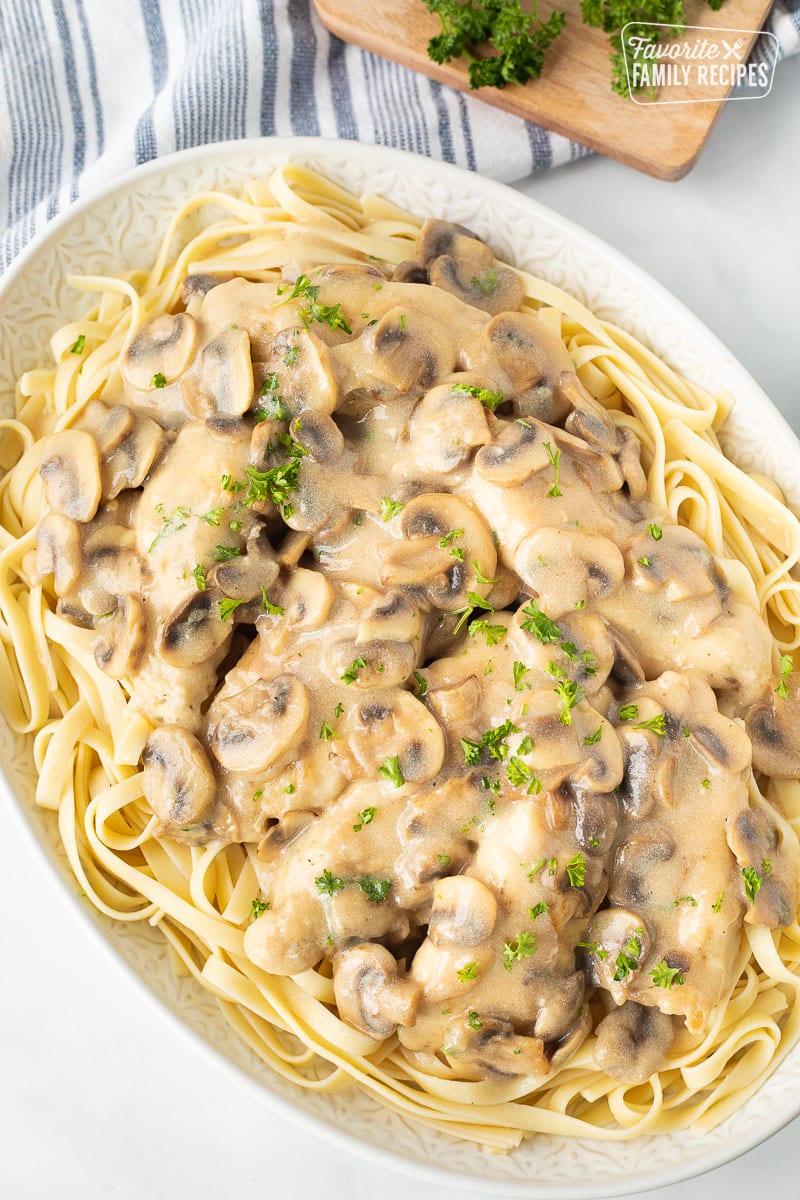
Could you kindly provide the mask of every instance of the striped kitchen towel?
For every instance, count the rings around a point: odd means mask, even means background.
[[[459,164],[508,182],[587,154],[583,147],[331,37],[320,23],[310,0],[0,0],[0,70],[4,102],[0,108],[0,271],[42,225],[66,204],[135,164],[178,149],[218,140],[264,135],[323,135],[405,148]],[[777,0],[767,25],[779,39],[782,56],[800,49],[800,0]]]

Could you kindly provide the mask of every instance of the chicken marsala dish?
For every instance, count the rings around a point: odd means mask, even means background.
[[[615,1079],[641,1083],[661,1067],[681,1026],[698,1034],[739,976],[743,922],[778,929],[796,918],[800,856],[793,829],[753,784],[753,770],[783,779],[800,776],[800,698],[788,655],[778,663],[771,634],[737,573],[649,499],[638,439],[587,392],[564,345],[541,314],[522,310],[521,280],[466,228],[430,219],[419,232],[415,257],[387,276],[369,264],[297,265],[272,283],[221,275],[188,275],[179,309],[143,325],[124,353],[116,398],[89,402],[70,425],[34,446],[47,505],[27,567],[31,578],[52,581],[62,618],[94,632],[94,659],[153,725],[143,756],[143,789],[164,837],[193,845],[239,842],[254,847],[260,890],[243,943],[250,961],[272,974],[297,975],[327,960],[339,1016],[376,1040],[396,1032],[409,1064],[455,1080],[544,1079],[595,1031],[594,1061]]]

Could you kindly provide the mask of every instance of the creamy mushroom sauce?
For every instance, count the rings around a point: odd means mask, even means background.
[[[251,959],[270,972],[293,975],[329,958],[340,1016],[375,1037],[398,1036],[418,1066],[457,1078],[545,1077],[597,1027],[596,1062],[614,1076],[637,1083],[662,1065],[680,1020],[697,1033],[734,981],[743,921],[786,926],[797,908],[798,848],[782,817],[749,792],[752,738],[759,769],[798,775],[798,692],[776,697],[770,632],[697,535],[674,524],[649,501],[637,442],[585,391],[561,342],[534,313],[522,313],[520,281],[466,230],[431,220],[391,281],[372,265],[296,265],[273,283],[190,275],[178,313],[158,317],[137,334],[105,396],[39,447],[48,506],[29,571],[52,582],[64,618],[95,630],[95,659],[155,725],[144,755],[144,788],[163,835],[196,843],[251,843],[263,893],[244,943]]]

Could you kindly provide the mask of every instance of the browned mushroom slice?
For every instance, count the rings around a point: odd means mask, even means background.
[[[497,918],[497,902],[494,895],[481,880],[467,875],[458,875],[443,879],[437,884],[430,919],[428,936],[435,946],[474,946],[487,942],[494,929]]]
[[[368,642],[382,640],[389,640],[399,642],[411,642],[420,634],[422,627],[422,620],[419,608],[401,591],[387,590],[367,608],[361,616],[359,623],[357,637],[357,642]]]
[[[614,1078],[631,1085],[641,1085],[663,1066],[674,1039],[676,1027],[673,1018],[652,1007],[646,1007],[633,1001],[626,1001],[622,1006],[611,1011],[597,1026],[593,1058],[598,1067]]]
[[[416,252],[419,262],[426,266],[435,259],[443,255],[451,254],[457,239],[462,238],[470,239],[480,242],[476,234],[464,226],[454,223],[434,218],[428,218],[422,225],[417,236],[416,247]]]
[[[162,820],[183,827],[189,827],[206,823],[212,815],[216,801],[216,782],[204,749],[196,737],[184,728],[174,725],[163,725],[151,732],[144,750],[142,784],[145,797],[154,813]]]
[[[347,720],[350,749],[363,770],[374,776],[388,758],[396,757],[404,781],[423,782],[432,778],[440,769],[444,760],[444,738],[441,728],[425,707],[406,691],[391,689],[371,699],[366,699],[350,711]]]
[[[120,679],[136,671],[142,662],[146,645],[146,617],[140,601],[134,596],[121,596],[117,603],[116,609],[98,625],[98,635],[94,647],[94,656],[98,666],[110,677]]]
[[[631,834],[617,847],[608,895],[612,904],[618,906],[652,903],[653,899],[648,879],[655,866],[671,860],[675,852],[675,841],[669,831],[649,822],[645,828]]]
[[[745,720],[747,732],[752,742],[753,765],[755,769],[777,779],[791,779],[800,778],[800,692],[794,679],[792,675],[784,685],[789,694],[785,698],[777,695],[772,686],[767,699],[761,700],[748,709]]]
[[[85,408],[75,426],[92,434],[97,444],[100,455],[104,457],[114,451],[134,430],[136,419],[131,409],[125,405],[119,405],[109,408],[100,400],[93,400]]]
[[[76,587],[81,573],[82,563],[80,531],[76,523],[60,513],[53,512],[46,515],[39,523],[36,533],[37,546],[35,561],[35,575],[31,582],[36,582],[52,574],[55,594],[60,597],[68,594]]]
[[[483,243],[471,238],[457,237],[452,240],[450,253],[433,260],[428,267],[428,275],[430,284],[450,293],[465,303],[493,315],[519,309],[524,295],[524,286],[518,275],[509,268],[498,264],[489,248]]]
[[[726,821],[726,838],[741,870],[741,884],[746,907],[744,920],[749,923],[774,928],[786,927],[796,918],[798,904],[798,869],[800,862],[797,839],[789,826],[784,826],[783,837],[779,832],[776,821],[762,808],[749,808]]]
[[[650,953],[651,939],[647,923],[638,913],[622,908],[609,908],[595,914],[585,939],[591,948],[588,952],[590,978],[595,985],[607,989],[618,1004],[622,1004],[627,998],[629,986],[635,981]]]
[[[93,531],[84,541],[84,566],[89,586],[97,589],[107,597],[140,591],[142,582],[142,563],[136,549],[136,536],[134,531],[123,526],[107,524]]]
[[[274,339],[264,368],[267,372],[276,376],[278,383],[277,391],[290,414],[295,416],[309,409],[330,413],[336,409],[339,393],[329,348],[315,333],[303,328],[283,329]]]
[[[490,482],[503,487],[516,487],[551,464],[544,442],[548,439],[548,432],[534,421],[517,421],[503,427],[491,443],[478,451],[475,460],[475,468],[478,475]]]
[[[249,601],[262,595],[262,589],[270,589],[278,578],[279,565],[270,546],[265,527],[257,523],[248,537],[244,553],[236,553],[240,548],[236,545],[227,551],[232,556],[216,564],[209,572],[207,578],[210,585],[219,588],[224,595],[232,599]]]
[[[471,1010],[448,1020],[441,1052],[450,1064],[456,1078],[477,1079],[527,1076],[540,1077],[549,1074],[550,1066],[542,1039],[516,1033],[512,1022],[503,1018],[485,1013],[473,1014]]]
[[[395,687],[407,680],[417,662],[417,652],[410,643],[380,639],[363,643],[351,640],[345,640],[334,643],[329,649],[325,657],[325,664],[328,675],[333,681],[341,681],[355,690],[366,690]]]
[[[251,961],[270,973],[282,975],[295,975],[313,966],[323,957],[326,937],[320,917],[319,899],[305,891],[288,895],[279,909],[267,911],[246,930],[244,940],[245,953]]]
[[[497,563],[497,555],[490,529],[479,511],[464,499],[445,493],[428,493],[417,497],[405,506],[396,523],[404,541],[382,549],[381,582],[391,585],[424,586],[428,599],[436,606],[448,611],[465,604],[470,591],[482,594],[489,589],[478,582],[479,574],[491,580]]]
[[[528,314],[505,312],[492,318],[484,328],[483,336],[494,362],[507,379],[506,396],[510,398],[542,384],[552,385],[564,371],[572,371],[570,356],[560,339],[550,331],[539,318]]]
[[[393,955],[383,946],[373,943],[360,943],[339,952],[334,958],[333,971],[334,993],[339,1014],[348,1023],[372,1037],[380,1039],[388,1037],[400,1026],[410,1026],[414,1024],[421,991],[420,986],[402,972]]]
[[[208,661],[230,638],[232,630],[231,621],[222,621],[219,602],[222,596],[216,591],[210,589],[192,595],[177,607],[166,621],[160,637],[159,650],[162,656],[170,665],[180,667],[194,666]]]
[[[632,578],[636,586],[647,592],[663,590],[668,601],[673,602],[717,596],[722,583],[712,557],[705,543],[690,529],[676,525],[664,525],[660,539],[656,541],[646,532],[638,535],[631,541],[627,553]],[[705,624],[722,610],[718,601],[706,616]]]
[[[258,856],[261,861],[268,862],[277,861],[288,845],[316,819],[316,815],[313,811],[300,809],[287,812],[282,818],[267,831],[258,846]]]
[[[418,403],[413,410],[407,433],[408,443],[413,469],[416,474],[427,472],[451,472],[468,459],[475,447],[486,445],[492,440],[486,417],[486,409],[474,395],[458,390],[458,384],[444,384],[431,389]]]
[[[334,463],[341,457],[344,451],[344,437],[332,417],[323,411],[306,411],[301,417],[294,419],[290,427],[291,436],[301,445],[311,460],[318,463]]]
[[[194,353],[197,337],[197,324],[187,312],[174,315],[164,314],[145,325],[131,342],[123,356],[121,367],[123,378],[134,388],[140,391],[149,391],[171,383],[179,377],[188,365]]]
[[[455,370],[456,351],[452,335],[444,325],[421,312],[397,306],[392,308],[372,327],[364,333],[364,344],[370,356],[368,371],[376,378],[392,385],[404,393],[413,387],[430,388]]]
[[[258,680],[242,692],[216,697],[208,712],[209,740],[214,755],[227,771],[263,772],[289,752],[299,747],[307,732],[310,708],[308,694],[303,684],[290,675],[281,675],[270,681]]]
[[[521,541],[517,551],[516,567],[523,580],[537,593],[541,608],[553,619],[574,610],[578,603],[613,594],[621,585],[625,572],[625,564],[621,552],[610,540],[599,535],[588,534],[576,529],[541,526]]]
[[[215,274],[207,273],[195,273],[187,275],[182,284],[181,301],[186,306],[190,300],[198,298],[202,299],[213,288],[232,279],[232,275],[224,273]]]
[[[308,630],[319,629],[327,619],[333,606],[335,595],[331,584],[321,572],[298,567],[290,576],[283,591],[280,602],[284,610],[284,625],[287,630]]]
[[[614,455],[618,448],[617,432],[610,414],[585,388],[569,362],[562,374],[558,376],[556,383],[556,391],[573,409],[565,424],[566,429],[577,437],[607,454]]]
[[[159,423],[140,413],[133,430],[106,458],[102,466],[103,492],[106,497],[112,499],[125,489],[134,489],[141,486],[150,472],[165,442],[165,435]]]
[[[227,328],[205,346],[200,357],[199,387],[187,378],[183,392],[183,399],[189,411],[196,417],[211,417],[217,415],[239,417],[249,409],[253,396],[253,376],[249,336],[246,330],[239,328]]]
[[[89,433],[75,429],[65,429],[42,440],[39,472],[43,481],[46,498],[52,509],[80,523],[91,521],[97,511],[101,496],[100,464],[97,443]]]
[[[405,260],[397,265],[392,275],[392,282],[396,282],[420,284],[429,284],[428,271],[421,263],[411,260]]]

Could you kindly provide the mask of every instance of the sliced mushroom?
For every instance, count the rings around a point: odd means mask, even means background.
[[[470,675],[465,679],[452,682],[448,680],[443,686],[429,687],[427,697],[430,707],[445,729],[449,731],[470,731],[474,725],[481,706],[483,688],[480,681],[476,675]]]
[[[404,541],[382,550],[381,578],[384,585],[422,585],[430,602],[441,609],[452,610],[466,603],[468,591],[484,594],[488,587],[477,582],[479,573],[485,578],[492,578],[498,558],[490,530],[481,514],[466,499],[443,493],[426,493],[409,502],[404,508],[396,524]]]
[[[652,902],[652,871],[660,864],[671,860],[675,852],[675,841],[669,831],[649,821],[646,827],[631,834],[617,847],[608,893],[611,903],[617,907],[632,904],[642,905]]]
[[[144,750],[142,783],[144,794],[154,814],[162,820],[183,827],[189,827],[207,822],[212,815],[216,802],[216,782],[204,749],[196,737],[184,728],[174,725],[162,725],[150,734]]]
[[[244,553],[230,558],[215,565],[208,574],[208,582],[221,590],[224,595],[233,599],[249,601],[262,595],[262,588],[270,589],[279,575],[279,566],[268,539],[265,526],[256,524],[248,537]]]
[[[113,500],[122,490],[138,488],[144,483],[165,443],[165,435],[159,424],[144,414],[138,414],[134,430],[115,448],[109,453],[102,465],[103,495]]]
[[[261,861],[268,862],[277,861],[288,845],[316,819],[316,814],[309,810],[293,810],[286,813],[281,820],[272,826],[263,837],[258,847],[258,856]]]
[[[456,1078],[472,1079],[517,1077],[522,1076],[543,1077],[549,1073],[550,1067],[541,1039],[517,1034],[511,1021],[489,1014],[478,1014],[478,1023],[473,1016],[471,1024],[469,1012],[448,1020],[442,1053],[450,1064]]]
[[[565,424],[567,431],[610,456],[616,453],[618,446],[616,429],[609,413],[586,389],[569,363],[556,381],[557,392],[573,409]]]
[[[475,460],[475,470],[484,480],[502,487],[515,488],[534,475],[550,466],[551,461],[544,443],[553,437],[546,427],[533,420],[514,421],[503,427],[491,443],[478,451]]]
[[[39,469],[48,503],[53,510],[80,523],[86,523],[95,516],[101,497],[100,463],[97,443],[89,433],[76,429],[66,429],[45,438],[41,444],[41,457]]]
[[[250,960],[267,972],[280,975],[296,975],[314,966],[324,956],[325,936],[320,918],[319,900],[305,891],[289,894],[280,909],[267,911],[246,929],[244,939],[244,950]]]
[[[624,908],[612,907],[595,913],[585,940],[598,948],[589,952],[589,975],[595,985],[607,989],[618,1004],[622,1004],[627,998],[630,983],[636,980],[650,952],[651,940],[648,927],[641,915]]]
[[[421,312],[396,306],[390,309],[375,325],[364,332],[364,345],[370,355],[369,371],[374,377],[394,386],[404,393],[413,387],[430,388],[455,369],[456,351],[451,333],[439,322]]]
[[[150,391],[164,385],[159,376],[168,384],[177,379],[187,367],[194,353],[197,337],[197,323],[187,312],[173,315],[164,314],[145,325],[128,346],[123,356],[121,366],[122,375],[128,384],[139,391]]]
[[[646,592],[663,591],[668,601],[673,602],[715,597],[718,601],[704,616],[704,624],[696,629],[695,636],[721,611],[718,594],[719,575],[707,546],[692,530],[678,525],[664,525],[661,538],[657,541],[646,532],[636,535],[626,552],[633,583]]]
[[[344,640],[333,644],[326,653],[325,665],[330,678],[334,681],[342,681],[354,691],[396,687],[407,680],[417,662],[417,652],[410,643],[380,639],[363,643],[351,640]],[[355,662],[358,666],[348,675],[348,671]]]
[[[327,619],[335,599],[333,588],[325,576],[319,572],[303,568],[297,568],[291,575],[284,589],[281,599],[281,604],[284,609],[284,625],[287,630],[310,630],[320,628]]]
[[[745,718],[746,730],[752,744],[753,765],[755,769],[777,779],[800,779],[800,691],[790,675],[788,683],[789,695],[785,698],[777,696],[772,686],[767,698],[759,701],[749,708]]]
[[[494,929],[497,917],[497,901],[487,886],[478,879],[464,874],[443,879],[436,886],[430,919],[428,936],[435,946],[472,946],[487,942]]]
[[[294,419],[290,427],[291,435],[304,449],[313,462],[322,463],[332,463],[340,459],[344,451],[344,438],[334,420],[325,412],[311,410]]]
[[[741,869],[742,892],[745,897],[745,922],[775,928],[787,927],[796,918],[798,902],[798,871],[800,856],[796,836],[787,825],[782,839],[776,823],[764,807],[746,809],[726,821],[726,840]]]
[[[361,943],[341,951],[334,958],[334,993],[340,1017],[356,1028],[375,1038],[382,1039],[390,1036],[400,1026],[410,1026],[414,1024],[421,991],[419,984],[406,976],[401,970],[393,955],[383,946],[372,943]]]
[[[464,463],[476,447],[485,445],[492,440],[486,417],[486,409],[474,395],[458,390],[458,385],[445,384],[433,388],[421,399],[413,410],[407,433],[412,470],[417,474],[428,472],[451,472]]]
[[[85,408],[75,427],[90,433],[97,443],[100,455],[104,457],[114,451],[134,430],[136,421],[133,411],[127,405],[119,405],[109,408],[100,400],[93,400]]]
[[[505,390],[508,399],[541,385],[553,385],[564,371],[572,371],[570,356],[559,337],[549,330],[539,318],[526,313],[503,312],[492,318],[484,328],[483,336],[492,360],[509,382]]]
[[[621,552],[609,539],[577,530],[543,525],[521,540],[517,550],[516,567],[523,580],[537,593],[541,607],[553,620],[568,612],[574,612],[577,604],[613,594],[621,585],[625,572],[625,564]]]
[[[392,275],[392,282],[396,282],[420,284],[429,284],[428,273],[426,269],[421,263],[411,260],[404,260],[397,265]]]
[[[675,1036],[676,1026],[672,1017],[663,1013],[657,1008],[644,1006],[630,1000],[611,1011],[597,1026],[593,1055],[596,1065],[607,1074],[629,1085],[641,1085],[663,1067]]]
[[[130,528],[113,524],[106,524],[93,531],[84,541],[84,568],[89,578],[89,582],[107,595],[129,594],[140,590],[142,585],[142,563],[136,548],[136,533]]]
[[[211,417],[216,416],[239,417],[248,410],[252,402],[254,386],[249,334],[242,328],[227,328],[205,346],[200,357],[199,387],[187,377],[183,391],[183,398],[188,410],[196,417]]]
[[[480,243],[478,236],[464,226],[431,217],[423,223],[417,236],[416,251],[419,262],[426,266],[438,257],[451,254],[458,238],[470,239]]]
[[[190,273],[184,280],[182,285],[181,300],[185,306],[192,299],[204,297],[213,288],[232,279],[232,275],[225,273],[214,274],[208,273]]]
[[[423,782],[432,778],[440,770],[444,760],[444,738],[440,726],[424,706],[409,693],[396,689],[390,689],[374,699],[367,699],[353,708],[348,716],[350,748],[362,769],[374,775],[387,759],[396,756],[404,780],[408,782]]]
[[[135,596],[121,596],[115,609],[98,627],[99,634],[94,645],[94,655],[97,666],[112,678],[120,679],[136,671],[141,664],[145,652],[147,627],[145,614],[141,603]]]
[[[337,406],[339,393],[329,348],[316,334],[303,328],[283,330],[276,335],[265,365],[266,371],[277,376],[279,394],[291,415],[296,416],[309,409],[332,414]]]
[[[288,752],[298,749],[308,729],[310,706],[307,690],[299,680],[287,674],[268,681],[260,679],[239,693],[216,697],[208,712],[209,741],[214,755],[226,770],[256,772],[267,770]]]
[[[173,666],[180,667],[194,666],[208,661],[229,640],[232,630],[232,623],[221,619],[219,603],[222,595],[210,589],[192,595],[180,604],[167,620],[161,633],[158,650],[166,662]]]
[[[382,640],[389,640],[397,642],[411,642],[421,633],[422,621],[419,608],[401,591],[387,590],[365,610],[360,619],[358,628],[357,641],[361,643]]]
[[[490,249],[482,243],[472,239],[461,238],[454,240],[451,254],[440,256],[431,263],[428,269],[429,283],[456,296],[461,300],[492,315],[516,310],[520,307],[524,294],[524,287],[518,275],[511,269],[497,264]]]
[[[55,594],[59,597],[67,595],[76,587],[81,574],[82,564],[80,531],[77,524],[61,513],[53,512],[44,516],[37,527],[36,538],[35,576],[32,583],[52,574]]]

